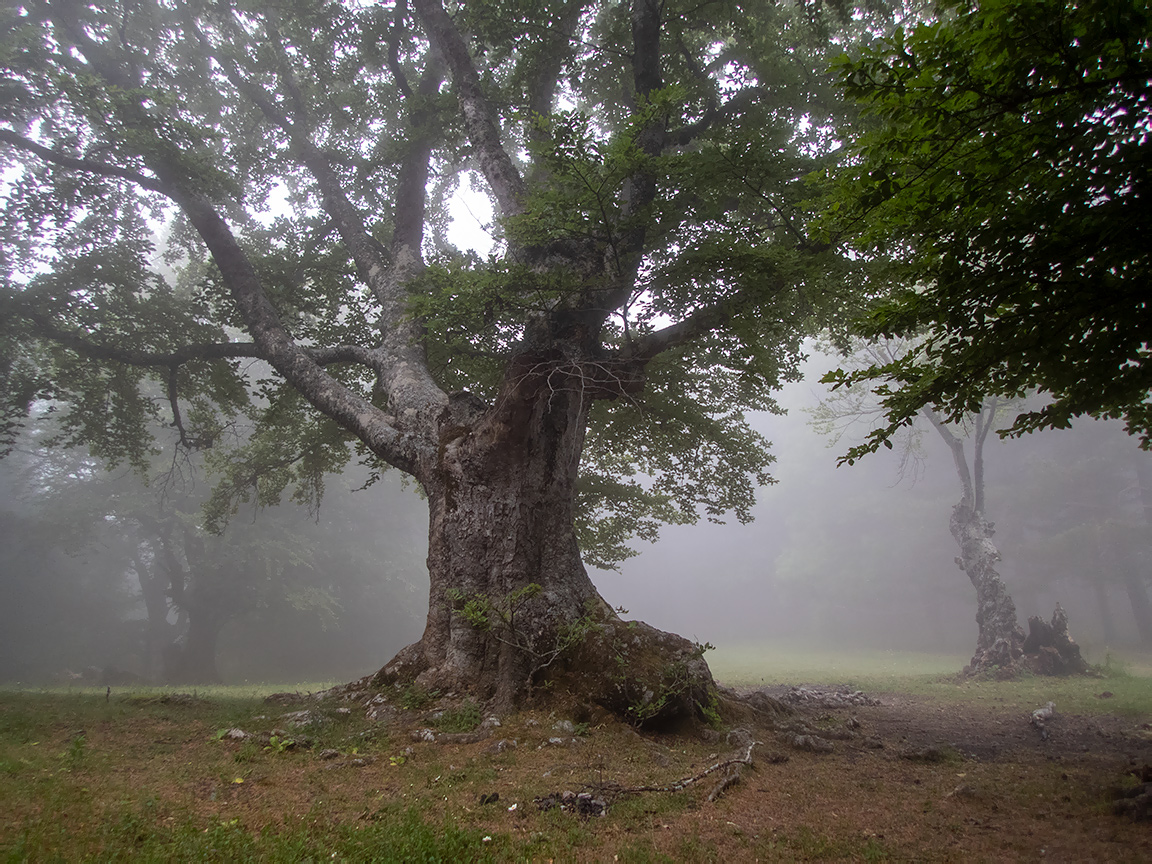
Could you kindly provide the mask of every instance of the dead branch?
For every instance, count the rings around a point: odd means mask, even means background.
[[[636,794],[646,792],[674,792],[681,791],[690,785],[722,769],[730,769],[734,766],[753,765],[751,754],[758,741],[752,741],[747,746],[741,756],[716,763],[700,772],[694,775],[677,780],[671,783],[657,786],[652,785],[628,787],[615,787],[605,790],[617,795],[628,794]],[[721,784],[724,789],[734,784],[737,780],[729,780]],[[709,800],[718,793],[715,788],[710,795]]]
[[[738,783],[741,779],[742,766],[739,763],[731,768],[727,774],[721,778],[717,784],[711,791],[706,798],[707,802],[712,803],[729,788]]]

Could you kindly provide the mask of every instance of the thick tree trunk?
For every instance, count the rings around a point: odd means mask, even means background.
[[[168,611],[168,580],[161,575],[156,567],[149,568],[138,553],[133,560],[147,614],[146,649],[146,677],[153,682],[165,681],[167,677],[165,657],[172,640],[173,632],[167,619]]]
[[[1145,645],[1152,645],[1152,604],[1149,600],[1146,584],[1135,569],[1125,568],[1124,582],[1139,635],[1141,643]]]
[[[954,506],[950,522],[951,532],[962,553],[954,560],[967,575],[977,591],[977,616],[978,631],[977,648],[966,671],[975,674],[996,667],[1008,670],[1022,654],[1025,635],[1018,622],[1016,608],[1011,596],[995,567],[1001,556],[990,538],[994,533],[993,524],[984,518],[983,514],[963,501]]]
[[[207,684],[222,683],[216,665],[217,642],[222,625],[216,616],[208,614],[191,614],[188,629],[183,642],[171,644],[166,653],[166,677],[169,684]]]
[[[423,639],[403,650],[375,676],[378,683],[413,681],[430,689],[467,694],[505,709],[519,703],[547,678],[564,678],[567,693],[605,705],[640,723],[679,719],[708,704],[714,690],[708,669],[693,643],[637,623],[623,623],[598,594],[582,563],[574,528],[575,488],[593,382],[585,378],[579,365],[558,363],[523,359],[491,411],[464,396],[455,397],[450,408],[458,422],[444,425],[436,465],[426,466],[419,476],[429,501],[429,611]]]

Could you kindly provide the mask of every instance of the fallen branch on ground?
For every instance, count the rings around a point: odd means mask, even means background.
[[[751,750],[760,742],[752,741],[747,746],[741,756],[716,763],[700,772],[694,775],[680,779],[668,784],[627,787],[622,787],[614,784],[595,787],[604,792],[609,792],[615,795],[632,794],[647,792],[673,792],[680,791],[692,784],[718,771],[735,766],[752,765]],[[719,791],[732,785],[736,781],[726,779]],[[715,788],[708,800],[719,794]],[[739,766],[735,772],[738,778]]]

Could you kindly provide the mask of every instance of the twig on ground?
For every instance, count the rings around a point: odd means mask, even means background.
[[[614,787],[606,791],[616,794],[633,794],[645,792],[672,792],[679,791],[711,774],[723,769],[734,766],[751,765],[752,761],[751,754],[754,747],[760,742],[752,741],[747,746],[741,756],[716,763],[700,772],[694,775],[680,779],[668,784],[627,787]],[[737,781],[733,780],[723,784],[725,789]],[[739,768],[737,767],[736,772],[738,777]],[[715,789],[712,794],[717,794]]]

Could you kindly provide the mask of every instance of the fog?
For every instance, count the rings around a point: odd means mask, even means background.
[[[189,653],[193,636],[169,585],[167,617],[151,623],[142,585],[170,550],[186,576],[185,605],[196,597],[196,586],[214,586],[228,610],[216,614],[215,669],[216,680],[345,680],[375,671],[398,649],[420,637],[426,608],[426,513],[421,497],[393,471],[366,490],[363,470],[329,480],[319,514],[299,505],[261,508],[241,503],[221,539],[203,536],[204,553],[191,536],[165,551],[149,535],[143,511],[168,509],[178,526],[193,524],[211,485],[201,471],[188,467],[178,494],[167,474],[146,487],[128,470],[105,472],[89,458],[37,449],[30,442],[0,464],[0,681],[72,680],[90,666],[152,681],[174,674],[157,659],[169,643]],[[593,570],[591,576],[606,600],[632,617],[722,648],[750,644],[846,652],[869,649],[971,654],[976,640],[975,591],[955,562],[957,551],[947,523],[961,491],[948,449],[929,427],[920,437],[918,457],[907,465],[900,447],[837,468],[837,458],[867,430],[831,443],[812,428],[808,411],[826,394],[817,379],[829,360],[817,356],[803,381],[788,385],[779,395],[787,415],[756,415],[751,422],[773,443],[775,484],[760,490],[754,522],[665,527],[657,544],[636,543],[637,554],[614,572]],[[1148,595],[1148,529],[1136,470],[1150,458],[1114,423],[1088,422],[1015,440],[988,439],[985,450],[988,517],[996,522],[1001,574],[1013,594],[1022,626],[1031,614],[1049,618],[1058,601],[1069,614],[1071,633],[1097,662],[1108,648],[1142,640],[1132,602]]]
[[[757,415],[753,424],[773,443],[775,484],[760,491],[753,524],[669,526],[657,545],[639,547],[640,555],[623,563],[620,574],[597,574],[596,583],[608,601],[657,626],[717,644],[778,643],[801,649],[885,649],[970,654],[976,642],[975,591],[956,561],[957,547],[949,531],[949,515],[962,493],[949,449],[927,424],[919,437],[919,456],[906,466],[899,446],[838,467],[837,460],[868,428],[833,445],[815,432],[808,413],[827,393],[818,380],[828,358],[808,366],[805,382],[788,385],[779,398],[788,415]],[[1081,420],[1071,430],[1049,430],[1018,439],[989,438],[984,447],[988,515],[996,524],[1001,573],[1014,597],[1022,627],[1033,614],[1049,619],[1058,601],[1070,615],[1072,636],[1101,660],[1109,644],[1134,644],[1142,638],[1131,610],[1130,588],[1148,589],[1147,521],[1140,505],[1136,464],[1152,458],[1117,423]]]

